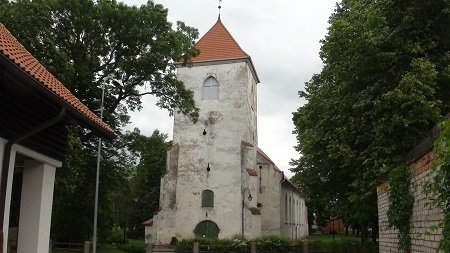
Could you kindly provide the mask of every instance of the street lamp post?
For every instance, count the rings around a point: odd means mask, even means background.
[[[101,152],[102,140],[100,136],[98,139],[98,152],[97,156],[96,177],[95,194],[94,215],[93,238],[92,239],[93,243],[92,244],[93,249],[92,253],[96,253],[97,235],[97,226],[98,206],[98,202],[99,182],[100,166]],[[102,87],[102,91],[100,107],[100,119],[104,118],[103,117],[103,109],[104,98],[105,88],[105,84],[103,83]]]
[[[242,211],[241,218],[242,216],[241,225],[241,233],[243,237],[244,235],[244,215],[245,199],[245,192],[248,191],[248,201],[251,201],[253,198],[251,194],[250,189],[246,187],[242,189]]]

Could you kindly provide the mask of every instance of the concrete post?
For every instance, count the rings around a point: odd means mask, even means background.
[[[147,246],[146,253],[153,253],[153,243],[148,243]]]
[[[26,160],[24,164],[22,192],[20,214],[18,242],[18,253],[39,253],[48,252],[49,246],[51,217],[53,197],[54,183],[56,167],[34,160]]]
[[[303,245],[303,252],[305,253],[309,253],[307,242],[304,242]]]
[[[90,251],[90,241],[84,241],[83,249],[83,253],[89,253]]]
[[[193,253],[199,253],[200,252],[199,247],[200,249],[199,244],[198,242],[194,242]]]
[[[251,253],[257,253],[257,250],[256,243],[257,242],[253,241],[251,243]]]

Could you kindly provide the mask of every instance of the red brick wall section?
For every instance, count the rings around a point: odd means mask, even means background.
[[[410,165],[411,175],[410,189],[415,199],[413,207],[413,212],[411,221],[411,228],[410,233],[412,240],[411,253],[436,252],[439,242],[442,237],[442,230],[431,230],[431,226],[439,224],[443,219],[443,209],[432,205],[431,201],[423,192],[424,183],[433,180],[435,173],[431,170],[434,157],[433,151],[430,151]],[[389,206],[389,190],[387,182],[377,187],[378,201],[379,229],[379,253],[394,253],[398,252],[398,231],[388,228],[388,222],[387,213]]]

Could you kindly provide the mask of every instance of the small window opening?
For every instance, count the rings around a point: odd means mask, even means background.
[[[219,84],[216,78],[215,78],[211,76],[205,80],[203,84],[202,95],[202,99],[205,100],[218,100],[219,98]]]
[[[202,193],[202,207],[214,207],[214,192],[210,190],[204,190]]]

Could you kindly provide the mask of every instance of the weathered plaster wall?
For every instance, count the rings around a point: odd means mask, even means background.
[[[242,233],[242,188],[252,189],[246,168],[256,168],[256,149],[257,145],[256,124],[256,86],[247,61],[216,65],[199,66],[178,69],[178,78],[184,82],[187,87],[193,91],[196,104],[201,109],[198,121],[194,123],[188,118],[179,114],[175,115],[173,143],[179,146],[176,174],[168,172],[162,180],[161,192],[176,190],[176,194],[173,209],[169,203],[170,199],[165,195],[161,200],[161,210],[158,214],[158,228],[157,235],[159,243],[168,243],[173,236],[180,238],[189,238],[194,236],[195,225],[204,220],[210,220],[215,222],[220,229],[219,237],[223,238]],[[219,83],[219,100],[201,100],[203,83],[209,76],[215,77]],[[249,237],[253,237],[257,227],[249,210],[244,208],[245,225],[244,230]],[[214,207],[208,208],[201,207],[201,192],[208,189],[214,191]],[[250,145],[242,155],[241,147],[242,140]],[[245,202],[245,205],[256,206],[256,198],[249,203]],[[255,94],[248,94],[249,90],[253,90]],[[208,162],[211,170],[207,171]],[[203,135],[203,129],[208,133]],[[175,229],[167,229],[168,226]],[[253,197],[257,194],[252,192]]]
[[[258,161],[258,166],[261,166],[259,177],[260,177],[260,190],[258,193],[260,202],[262,205],[261,211],[262,235],[280,235],[281,221],[281,202],[280,204],[281,188],[280,182],[282,178],[282,174],[273,169],[273,165],[264,161],[259,158]]]
[[[306,207],[304,201],[299,194],[289,183],[286,182],[281,185],[281,201],[282,199],[281,212],[282,219],[281,226],[281,236],[293,239],[300,239],[306,237],[308,234]],[[287,206],[286,203],[286,198],[287,200]]]
[[[258,192],[261,205],[262,203],[261,213],[262,235],[278,235],[292,239],[300,239],[308,236],[307,215],[305,203],[299,194],[297,190],[293,188],[289,182],[283,180],[284,176],[281,171],[276,170],[273,164],[263,157],[258,155],[258,166],[260,166],[260,191]],[[285,208],[285,202],[286,196],[291,199],[291,205],[288,204],[288,209]]]
[[[431,169],[432,163],[434,156],[432,150],[411,164],[410,167],[412,176],[410,184],[410,189],[415,199],[413,209],[410,234],[412,238],[411,253],[428,252],[436,252],[439,242],[442,237],[440,229],[436,230],[430,229],[444,219],[442,209],[433,206],[430,199],[423,192],[423,186],[425,182],[432,182],[435,175]],[[387,212],[389,208],[389,197],[388,184],[384,183],[377,188],[378,200],[379,230],[379,253],[398,252],[398,231],[394,229],[388,228],[388,221]]]

